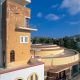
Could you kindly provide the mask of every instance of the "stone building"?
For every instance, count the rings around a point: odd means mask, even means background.
[[[37,29],[30,28],[29,22],[30,16],[30,8],[26,7],[24,6],[26,6],[30,3],[32,2],[29,0],[0,0],[0,80],[44,80],[44,64],[40,62],[35,60],[31,57],[30,50],[31,49],[30,46],[31,42],[30,41],[30,32],[32,31],[36,31]]]

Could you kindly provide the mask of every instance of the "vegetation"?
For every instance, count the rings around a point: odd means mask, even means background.
[[[36,37],[32,38],[32,43],[35,44],[56,44],[60,46],[65,47],[70,49],[74,49],[80,52],[80,35],[77,35],[69,37],[67,36],[63,38],[60,38],[56,39],[52,38],[40,37]]]

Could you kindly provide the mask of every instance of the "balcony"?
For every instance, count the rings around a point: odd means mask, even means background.
[[[30,3],[31,3],[31,0],[24,0],[26,1]]]
[[[36,28],[26,27],[22,27],[18,26],[17,25],[16,30],[25,31],[37,31],[37,29]]]
[[[25,5],[31,3],[31,0],[11,0],[17,2],[18,4]]]

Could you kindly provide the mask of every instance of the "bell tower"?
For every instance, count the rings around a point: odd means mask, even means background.
[[[2,18],[0,20],[3,20],[1,21],[2,23],[2,27],[0,23],[0,27],[2,28],[1,34],[2,38],[0,42],[0,44],[2,40],[2,47],[1,45],[2,54],[0,54],[1,57],[2,55],[2,60],[0,56],[0,58],[2,61],[2,65],[6,67],[7,68],[9,68],[23,65],[27,65],[27,63],[31,56],[30,51],[30,43],[31,45],[30,38],[30,32],[32,31],[36,31],[37,29],[30,28],[29,22],[30,16],[30,8],[25,7],[26,3],[27,5],[32,1],[28,0],[5,0],[2,4]]]

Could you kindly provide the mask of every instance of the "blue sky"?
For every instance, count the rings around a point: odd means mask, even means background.
[[[61,38],[59,37],[69,36],[73,35],[80,34],[80,0],[32,0],[31,4],[29,6],[31,9],[31,16],[30,25],[33,27],[35,27],[39,30],[36,32],[32,32],[32,37],[39,36],[46,37]]]

